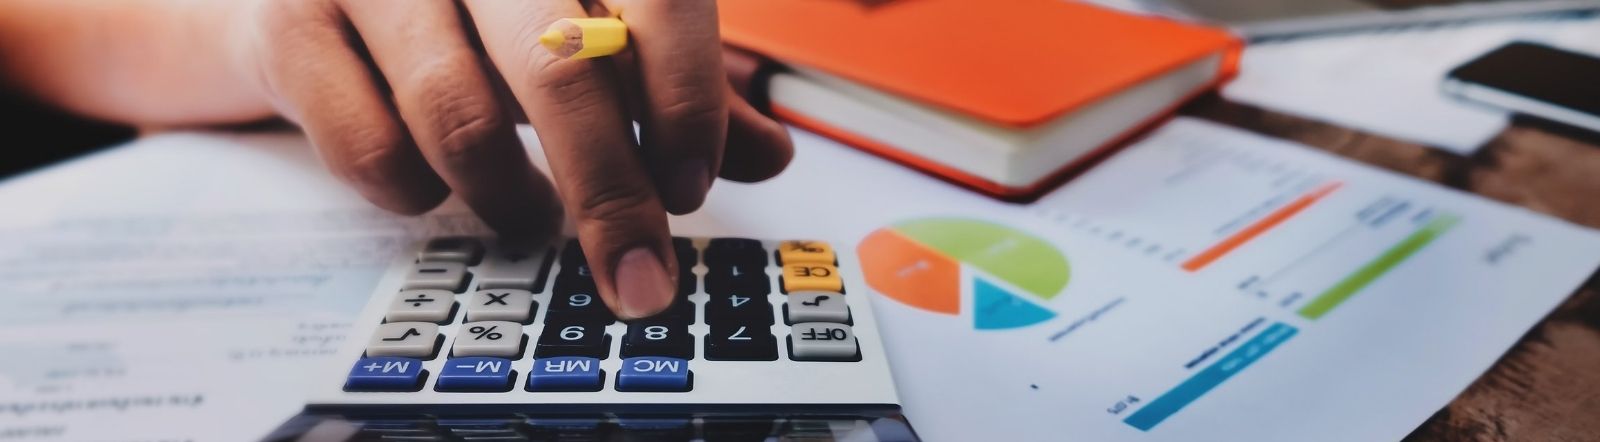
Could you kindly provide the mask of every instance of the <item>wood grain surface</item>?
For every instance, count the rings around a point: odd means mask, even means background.
[[[1589,227],[1600,228],[1600,139],[1520,119],[1470,158],[1312,120],[1287,115],[1210,96],[1197,101],[1184,109],[1184,114],[1296,141],[1362,162],[1526,208]],[[1418,427],[1406,440],[1425,441],[1600,441],[1600,273],[1596,274],[1527,334],[1485,374],[1446,407]]]

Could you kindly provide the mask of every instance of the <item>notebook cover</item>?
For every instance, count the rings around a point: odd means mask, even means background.
[[[1043,123],[1139,83],[1220,51],[1228,52],[1217,78],[1232,77],[1243,42],[1226,31],[1157,18],[1131,15],[1066,0],[718,0],[723,40],[782,62],[806,66],[924,104],[958,112],[999,125],[1022,128]]]

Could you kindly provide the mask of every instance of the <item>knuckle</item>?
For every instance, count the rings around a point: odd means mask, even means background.
[[[415,68],[407,75],[401,90],[405,91],[402,106],[412,106],[428,119],[424,124],[430,131],[433,142],[446,161],[458,161],[471,158],[491,143],[493,137],[510,125],[510,120],[502,111],[498,100],[484,84],[482,76],[475,73],[477,59],[469,54],[453,54],[438,57]]]
[[[727,109],[724,100],[712,94],[703,94],[686,91],[682,91],[671,95],[657,113],[659,118],[673,125],[697,127],[718,125],[727,120]]]
[[[553,56],[541,56],[536,58],[531,69],[534,89],[550,99],[552,105],[576,111],[601,105],[604,102],[601,83],[593,78],[596,72],[588,63],[565,63]]]
[[[591,192],[583,193],[578,202],[578,215],[581,219],[609,224],[623,224],[635,219],[639,219],[651,205],[655,197],[651,189],[642,184],[621,182],[610,178],[602,184],[597,184]]]
[[[345,132],[346,136],[341,138],[340,145],[333,148],[344,150],[343,154],[336,157],[345,159],[335,164],[335,173],[345,180],[361,184],[380,185],[390,180],[409,148],[406,136],[397,130],[373,128],[375,129],[353,129]]]
[[[444,113],[441,117],[444,130],[438,141],[438,149],[446,162],[458,163],[480,157],[483,151],[493,147],[493,139],[506,123],[505,117],[496,112],[470,109]]]

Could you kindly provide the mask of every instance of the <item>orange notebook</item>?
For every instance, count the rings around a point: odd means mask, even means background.
[[[1222,30],[1150,17],[1137,16],[1063,0],[719,0],[722,34],[728,43],[771,58],[792,69],[773,77],[767,88],[774,113],[793,124],[940,177],[1008,200],[1028,200],[1043,194],[1079,168],[1162,119],[1187,100],[1233,77],[1242,41]]]

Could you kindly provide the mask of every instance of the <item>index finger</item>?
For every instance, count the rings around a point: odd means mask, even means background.
[[[722,47],[718,30],[717,9],[715,0],[602,0],[607,9],[627,23],[643,94],[644,107],[641,124],[643,149],[650,162],[652,173],[668,210],[679,214],[693,211],[701,205],[720,168],[727,132],[729,111],[725,97],[727,81],[722,65]]]
[[[535,2],[508,2],[501,0],[467,0],[466,5],[488,53],[526,113],[543,145],[564,204],[577,221],[578,234],[603,300],[624,319],[649,316],[668,307],[675,297],[677,269],[664,210],[637,150],[615,67],[606,59],[557,59],[537,42],[542,30],[559,18],[586,16],[577,0],[542,0]]]

